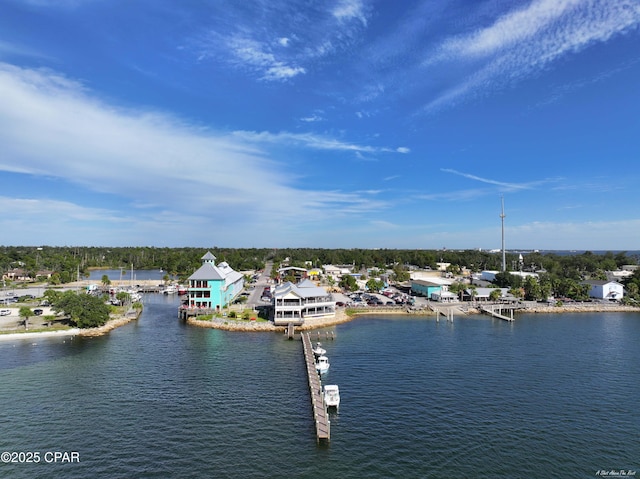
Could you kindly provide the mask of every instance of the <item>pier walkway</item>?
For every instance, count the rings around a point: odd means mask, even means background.
[[[507,321],[514,321],[513,312],[515,308],[506,308],[499,306],[491,305],[493,306],[479,306],[480,311],[493,317]],[[510,311],[510,317],[502,314],[503,310],[507,310]]]
[[[456,304],[439,304],[435,305],[430,301],[427,305],[428,308],[436,314],[436,321],[439,321],[440,315],[444,316],[447,321],[453,322],[454,318],[454,314],[463,315],[467,314]]]
[[[317,441],[329,443],[330,437],[330,422],[324,402],[320,378],[315,366],[315,359],[312,349],[312,345],[309,333],[302,333],[301,335],[306,366],[315,425]]]

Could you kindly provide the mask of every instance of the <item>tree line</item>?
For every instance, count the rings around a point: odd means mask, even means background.
[[[455,274],[464,269],[476,272],[487,270],[502,270],[502,253],[477,250],[340,249],[308,248],[223,248],[215,246],[210,248],[106,247],[0,246],[0,267],[4,273],[14,268],[23,268],[34,280],[39,271],[54,271],[52,282],[66,283],[88,275],[91,268],[128,269],[132,264],[135,269],[161,269],[184,280],[201,266],[201,257],[209,250],[215,255],[218,263],[225,261],[236,271],[263,269],[266,261],[273,261],[275,265],[286,264],[301,267],[320,267],[325,264],[349,265],[357,272],[364,272],[373,268],[382,271],[392,270],[392,280],[407,280],[409,271],[415,268],[437,269],[439,263],[447,263],[449,271]],[[549,291],[557,295],[577,299],[585,296],[584,286],[580,282],[589,279],[606,279],[605,271],[619,270],[623,265],[638,265],[639,253],[615,252],[596,253],[589,251],[578,253],[537,251],[524,253],[506,252],[506,271],[525,271],[539,273],[539,279],[534,283],[513,275],[497,274],[495,282],[497,286],[523,290],[526,297],[542,299]],[[640,289],[640,271],[624,283],[633,298]]]

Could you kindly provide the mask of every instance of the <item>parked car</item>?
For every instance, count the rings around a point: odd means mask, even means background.
[[[1,309],[0,312],[0,316],[4,316],[12,314],[10,309]]]
[[[42,315],[43,313],[43,309],[37,308],[38,309],[34,309],[33,312],[36,316]]]

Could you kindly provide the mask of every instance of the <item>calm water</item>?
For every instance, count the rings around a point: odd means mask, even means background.
[[[332,364],[327,382],[340,384],[342,405],[332,422],[332,441],[329,447],[316,446],[300,341],[285,341],[280,335],[235,333],[186,327],[177,320],[175,298],[148,294],[142,318],[101,338],[0,342],[0,451],[77,452],[80,463],[0,464],[0,477],[21,478],[48,477],[227,478],[298,477],[371,478],[476,477],[591,478],[600,470],[640,470],[640,314],[521,316],[512,324],[486,318],[457,319],[453,324],[428,318],[388,319],[364,318],[336,327],[336,341],[323,341]]]

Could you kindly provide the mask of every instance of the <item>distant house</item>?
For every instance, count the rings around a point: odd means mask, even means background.
[[[3,280],[20,281],[27,281],[32,279],[27,271],[21,268],[13,268],[5,273],[2,277]]]
[[[241,273],[234,271],[225,261],[216,266],[215,262],[216,258],[212,253],[208,252],[201,258],[203,263],[201,267],[189,277],[188,306],[218,310],[227,305],[240,294],[244,286],[244,277]]]
[[[277,274],[278,272],[278,278],[281,280],[287,277],[292,276],[297,283],[303,279],[307,278],[308,274],[307,269],[298,267],[289,266],[278,269]]]
[[[352,268],[348,267],[333,265],[323,265],[323,269],[326,275],[332,278],[337,281],[341,279],[343,275],[350,274]]]
[[[312,268],[307,271],[307,277],[310,279],[314,280],[318,280],[323,273],[322,269],[320,268]]]
[[[624,293],[624,287],[622,284],[615,281],[595,280],[588,280],[581,283],[589,286],[589,297],[598,299],[617,300],[622,300]]]
[[[284,325],[289,323],[298,324],[303,324],[306,318],[331,317],[335,315],[335,302],[330,294],[324,288],[316,286],[311,280],[306,279],[297,284],[286,282],[280,285],[276,286],[273,292],[274,304],[274,325]]]

